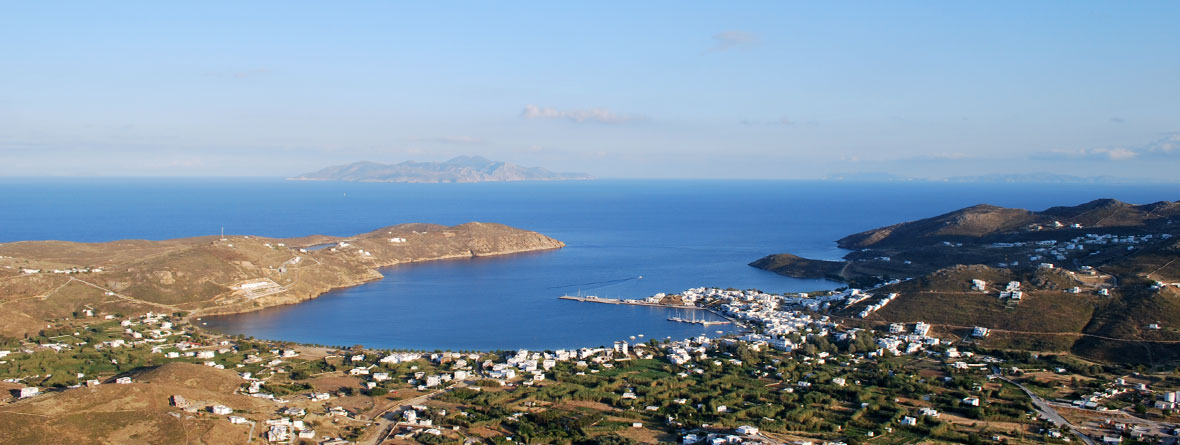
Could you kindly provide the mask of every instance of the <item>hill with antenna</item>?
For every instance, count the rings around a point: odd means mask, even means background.
[[[385,164],[365,161],[344,165],[332,166],[288,179],[300,180],[371,182],[448,183],[491,182],[537,180],[579,180],[592,179],[588,175],[577,173],[559,173],[538,167],[526,167],[502,161],[494,161],[478,156],[461,156],[442,162],[423,162],[407,161],[396,164]]]

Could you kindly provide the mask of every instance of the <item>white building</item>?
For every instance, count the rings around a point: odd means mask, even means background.
[[[236,286],[238,290],[250,290],[265,287],[273,283],[268,280],[260,280],[258,281],[248,282],[240,284]]]
[[[984,280],[974,279],[972,281],[972,289],[976,291],[985,291],[987,284]]]
[[[225,415],[232,414],[233,410],[225,405],[214,405],[209,407],[209,411],[214,414]]]
[[[620,354],[625,356],[629,354],[629,344],[624,341],[616,341],[613,347],[614,351]]]
[[[984,338],[988,336],[990,332],[989,328],[977,326],[973,327],[972,336],[978,338]]]
[[[914,327],[913,333],[920,336],[924,336],[928,335],[931,325],[927,324],[923,322],[917,322]]]

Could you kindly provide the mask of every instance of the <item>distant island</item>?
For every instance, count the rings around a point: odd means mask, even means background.
[[[345,165],[332,166],[288,179],[297,180],[370,182],[441,183],[459,183],[516,181],[581,180],[592,179],[589,175],[578,173],[559,173],[538,167],[526,167],[502,161],[494,161],[478,156],[460,156],[444,162],[421,162],[407,161],[396,164],[385,164],[373,162],[357,162]]]

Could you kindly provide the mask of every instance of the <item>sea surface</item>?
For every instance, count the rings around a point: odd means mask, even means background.
[[[452,225],[473,221],[496,222],[540,232],[566,242],[566,249],[489,258],[420,263],[383,269],[384,280],[328,293],[308,302],[243,314],[203,319],[210,329],[262,338],[320,344],[422,350],[550,349],[606,345],[617,340],[688,337],[728,329],[668,322],[676,310],[562,301],[557,296],[576,293],[612,298],[639,298],[701,286],[789,292],[835,288],[838,282],[787,278],[750,267],[746,264],[767,254],[787,252],[814,258],[837,259],[844,254],[833,241],[851,233],[930,216],[981,203],[1038,210],[1057,205],[1073,205],[1103,197],[1138,203],[1180,199],[1180,185],[1128,185],[877,183],[810,181],[624,180],[455,184],[413,184],[298,182],[269,179],[0,179],[0,242],[53,239],[92,242],[131,238],[164,239],[226,233],[288,238],[312,234],[351,235],[398,223],[425,222]]]

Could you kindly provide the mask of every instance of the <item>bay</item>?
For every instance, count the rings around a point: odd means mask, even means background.
[[[981,203],[1034,209],[1075,204],[1106,197],[1137,203],[1177,199],[1178,185],[872,183],[813,181],[616,180],[458,184],[381,184],[213,178],[209,179],[0,179],[0,242],[47,239],[95,242],[127,238],[162,239],[227,233],[289,238],[316,233],[345,236],[409,221],[452,225],[472,221],[497,222],[540,232],[568,243],[565,249],[500,257],[420,263],[383,269],[384,280],[333,292],[300,304],[204,320],[210,328],[264,338],[320,344],[427,350],[543,349],[605,345],[618,340],[692,336],[721,330],[667,321],[669,310],[561,301],[558,295],[579,293],[615,298],[637,298],[699,286],[753,288],[777,293],[833,288],[837,283],[783,277],[749,267],[747,263],[770,253],[788,252],[809,257],[835,259],[843,255],[833,240],[862,230],[930,216]]]

